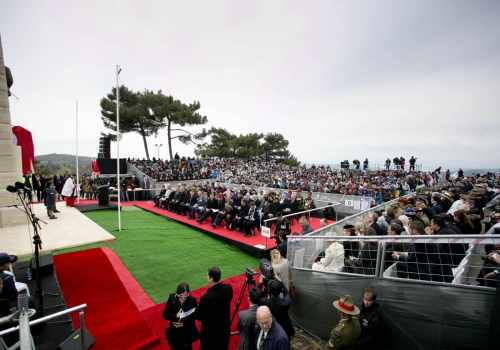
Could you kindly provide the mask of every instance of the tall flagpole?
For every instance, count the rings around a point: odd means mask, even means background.
[[[120,129],[119,106],[120,99],[119,88],[119,75],[122,69],[116,64],[116,123],[117,131],[116,135],[117,139],[117,178],[118,200],[118,231],[121,231],[122,226],[121,225],[121,192],[120,171],[120,154],[119,150],[120,138]]]
[[[79,171],[79,131],[78,126],[79,128],[78,117],[78,100],[76,100],[76,112],[75,130],[76,138],[75,136],[76,142],[76,186],[77,192],[76,190],[77,198],[77,203],[79,203],[80,199],[80,192]]]

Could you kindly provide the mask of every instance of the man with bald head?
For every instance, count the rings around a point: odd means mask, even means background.
[[[256,321],[258,326],[256,332],[256,350],[290,350],[290,345],[289,340],[285,332],[278,322],[274,322],[270,309],[266,306],[261,306],[257,308],[256,317]]]

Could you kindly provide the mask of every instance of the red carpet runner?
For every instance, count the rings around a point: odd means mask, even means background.
[[[258,245],[264,250],[276,248],[275,239],[267,239],[260,234],[260,230],[253,236],[246,237],[240,232],[228,230],[220,226],[216,228],[213,228],[210,223],[210,219],[207,219],[202,225],[195,220],[192,220],[185,216],[174,213],[167,210],[156,207],[152,201],[139,201],[135,202],[129,202],[135,204],[135,206],[156,214],[169,218],[206,232],[213,235],[219,236],[238,243],[254,247]],[[320,225],[319,218],[311,217],[310,220],[310,224],[313,230],[319,229]],[[292,233],[300,232],[302,231],[301,227],[295,219],[292,224]]]
[[[105,253],[100,248],[54,256],[56,273],[67,305],[74,306],[84,303],[88,304],[85,314],[86,325],[97,340],[94,349],[112,350],[137,349],[162,349],[159,337],[151,330],[121,281]],[[72,318],[76,327],[79,323],[76,314]]]

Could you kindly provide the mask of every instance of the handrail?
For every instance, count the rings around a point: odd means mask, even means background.
[[[79,311],[85,309],[87,306],[87,304],[82,304],[77,306],[60,311],[50,315],[39,318],[29,322],[30,327],[31,326],[48,321],[49,320],[63,316],[67,314]],[[5,335],[16,331],[20,328],[19,326],[15,326],[5,330],[0,331],[0,337],[1,337]]]
[[[289,236],[288,241],[306,240],[317,239],[341,241],[343,240],[348,241],[386,241],[418,243],[427,242],[437,243],[434,241],[446,240],[446,242],[451,244],[456,243],[470,243],[471,240],[478,240],[478,242],[485,240],[496,240],[500,241],[500,236],[495,234],[477,234],[463,235],[457,234],[459,235],[400,235],[396,236],[392,235],[374,236],[368,236],[364,235],[356,236],[309,236],[305,235],[299,236]],[[454,242],[449,242],[451,238]],[[475,241],[471,243],[477,243]]]
[[[324,206],[312,209],[310,209],[294,213],[289,214],[282,216],[284,218],[310,212],[319,210],[340,205],[341,203],[336,202],[329,205]],[[271,221],[277,220],[279,218],[277,217],[272,217],[274,218],[267,219],[263,221],[265,223]]]
[[[328,229],[335,225],[339,225],[344,223],[346,221],[351,220],[366,213],[378,210],[379,208],[388,206],[399,201],[400,199],[410,197],[416,194],[413,192],[409,193],[409,194],[399,197],[378,205],[374,207],[366,209],[355,214],[348,216],[341,220],[335,222],[320,228],[316,230],[305,235],[303,236],[309,236]]]

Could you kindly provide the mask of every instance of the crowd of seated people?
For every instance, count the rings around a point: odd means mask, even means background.
[[[388,208],[383,212],[373,211],[354,225],[345,225],[343,236],[366,235],[370,236],[389,235],[459,235],[500,234],[500,176],[492,174],[487,175],[456,179],[438,188],[424,190],[413,196],[400,199],[398,203]],[[409,243],[387,242],[385,246],[384,267],[385,271],[392,269],[396,277],[441,282],[452,282],[455,276],[454,272],[463,260],[470,248],[469,244],[446,241],[437,243]],[[335,254],[343,254],[344,263],[336,261],[343,271],[371,275],[375,274],[378,245],[376,241],[352,242],[344,241],[342,247],[336,247]],[[481,253],[484,261],[483,267],[477,266],[480,270],[479,275],[469,279],[464,283],[485,286],[495,286],[500,275],[500,245],[486,245]],[[321,270],[339,270],[339,266],[325,268],[319,265]],[[324,257],[320,256],[314,266],[319,264]],[[332,254],[333,248],[329,248],[324,252]],[[335,261],[329,257],[328,261]]]
[[[280,193],[272,191],[265,193],[243,185],[240,189],[228,189],[222,183],[214,182],[205,183],[188,185],[184,184],[172,187],[165,185],[158,195],[154,198],[156,206],[185,216],[200,223],[211,223],[213,228],[222,226],[230,230],[236,230],[248,236],[255,234],[263,221],[274,218],[273,225],[276,229],[277,237],[283,231],[290,231],[291,224],[289,219],[283,219],[283,215],[296,213],[316,208],[310,192],[304,194],[300,191]],[[303,234],[311,231],[307,218],[296,218],[302,226]],[[334,219],[335,212],[328,208],[318,214],[329,219]]]
[[[157,181],[161,182],[170,181],[179,181],[205,179],[210,178],[212,169],[206,162],[192,158],[179,157],[177,153],[172,161],[163,160],[154,158],[152,160],[128,159],[128,163],[133,165],[145,174]]]
[[[267,160],[259,158],[244,160],[228,158],[204,159],[181,158],[177,156],[172,161],[160,160],[145,160],[129,159],[129,163],[159,182],[213,178],[222,182],[259,187],[266,187],[317,192],[372,196],[378,204],[390,199],[399,197],[422,186],[433,186],[441,179],[439,171],[429,172],[422,172],[399,167],[394,169],[372,171],[368,170],[336,169],[329,166],[303,165],[293,166],[274,160]]]

